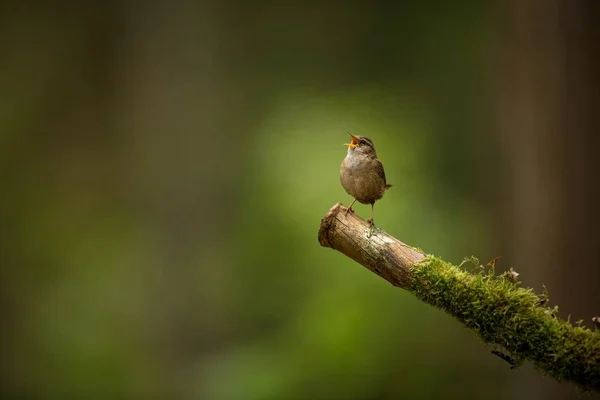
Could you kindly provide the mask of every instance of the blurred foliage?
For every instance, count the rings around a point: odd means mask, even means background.
[[[12,370],[3,374],[8,392],[60,398],[91,393],[113,397],[162,395],[166,398],[242,399],[499,398],[510,371],[458,323],[337,254],[317,245],[318,220],[334,203],[352,201],[339,185],[338,170],[345,153],[346,131],[372,137],[393,187],[374,208],[379,226],[404,241],[455,262],[470,254],[493,257],[490,217],[476,185],[495,172],[480,149],[493,147],[493,138],[481,134],[481,121],[488,111],[481,68],[489,9],[477,1],[432,4],[398,3],[389,10],[377,5],[280,5],[197,6],[192,12],[110,3],[90,10],[40,7],[5,16],[12,24],[3,28],[15,38],[2,78],[7,85],[11,76],[23,85],[1,96],[1,174],[4,185],[1,216],[3,309],[7,311],[5,345]],[[357,213],[367,215],[368,207],[356,205]],[[211,37],[210,22],[222,33]],[[214,73],[205,78],[203,67]]]

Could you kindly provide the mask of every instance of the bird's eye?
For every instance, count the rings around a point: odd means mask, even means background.
[[[361,139],[360,142],[360,144],[365,145],[363,144],[367,144],[366,143],[365,139]]]

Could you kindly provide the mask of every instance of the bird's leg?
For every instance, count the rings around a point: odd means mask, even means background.
[[[371,203],[371,218],[368,220],[366,221],[368,222],[370,227],[374,227],[374,203]]]
[[[357,201],[356,200],[355,198],[350,205],[348,207],[345,213],[346,213],[346,216],[349,212],[353,212],[352,208],[353,204]]]

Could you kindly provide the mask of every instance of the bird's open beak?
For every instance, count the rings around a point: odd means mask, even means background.
[[[347,146],[353,148],[358,146],[359,140],[359,139],[350,133],[348,132],[351,138],[351,141],[352,142],[348,143],[343,144]]]

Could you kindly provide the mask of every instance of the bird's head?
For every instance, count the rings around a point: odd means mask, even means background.
[[[348,146],[348,154],[362,155],[366,155],[374,157],[378,157],[377,156],[372,140],[365,136],[354,135],[348,132],[351,138],[351,142],[344,145]]]

